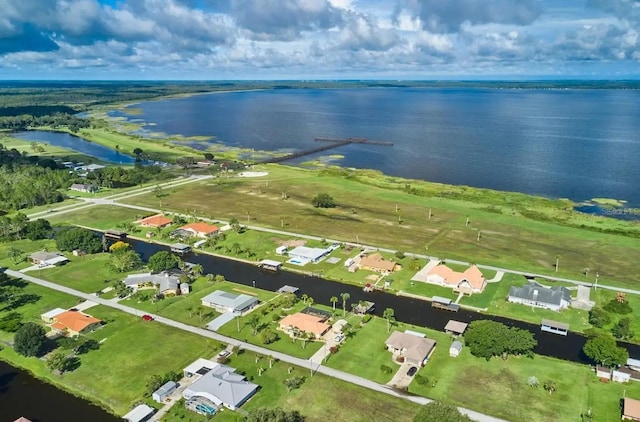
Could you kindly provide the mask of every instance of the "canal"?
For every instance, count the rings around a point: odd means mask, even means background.
[[[541,332],[540,326],[507,318],[483,314],[462,309],[458,313],[432,308],[430,302],[380,291],[364,292],[361,287],[287,271],[272,272],[259,269],[256,265],[210,255],[191,252],[185,256],[184,260],[202,265],[205,273],[219,274],[231,281],[251,286],[255,280],[255,287],[270,291],[274,291],[285,285],[296,286],[299,290],[299,295],[306,294],[314,299],[315,303],[331,306],[330,299],[333,295],[339,298],[341,293],[348,293],[350,297],[348,303],[357,303],[361,300],[367,300],[375,303],[374,315],[381,316],[385,308],[393,308],[398,321],[442,331],[447,322],[451,319],[467,322],[483,319],[490,319],[511,326],[526,329],[533,332],[538,343],[534,353],[582,363],[589,363],[582,351],[587,337],[571,332],[566,336]],[[161,250],[169,250],[168,246],[131,239],[127,240],[145,261],[153,254]],[[628,349],[631,357],[640,357],[640,345],[625,343],[618,343]]]

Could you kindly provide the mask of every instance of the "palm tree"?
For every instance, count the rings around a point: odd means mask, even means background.
[[[241,246],[238,242],[234,242],[231,247],[232,252],[236,254],[240,254],[241,250],[242,252],[242,248]]]
[[[395,313],[393,308],[386,308],[383,313],[383,317],[387,320],[387,324],[388,332],[390,331],[391,324],[395,319]]]
[[[273,359],[275,358],[271,355],[268,356],[269,364],[269,368],[272,368],[273,363],[275,359]]]
[[[312,306],[314,302],[314,299],[312,297],[308,297],[307,301],[307,305],[310,306]]]
[[[557,382],[556,382],[553,380],[546,380],[544,383],[543,388],[549,392],[549,394],[551,394],[556,391],[557,391],[558,387]]]
[[[196,278],[202,275],[204,271],[204,269],[202,265],[200,264],[194,264],[191,269],[194,277]]]
[[[258,363],[262,358],[262,355],[261,355],[257,353],[256,352],[255,359],[254,363]]]
[[[260,325],[260,318],[257,314],[253,313],[252,313],[248,319],[247,323],[253,330],[253,336],[257,335],[258,329]]]
[[[216,281],[215,280],[215,275],[210,273],[206,275],[206,277],[207,281],[212,282]]]
[[[192,306],[190,306],[186,308],[187,311],[189,315],[189,319],[191,319],[193,317],[194,307]]]
[[[302,294],[301,296],[302,302],[306,304],[307,303],[307,299],[310,297],[305,293],[306,294]]]
[[[337,304],[338,298],[336,296],[332,296],[330,299],[330,303],[331,302],[333,307],[333,311],[335,312],[336,306],[336,302]]]
[[[343,316],[346,316],[346,303],[350,298],[350,294],[345,292],[346,293],[341,293],[340,296],[343,302]]]

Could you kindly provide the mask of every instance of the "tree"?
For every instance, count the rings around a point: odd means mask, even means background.
[[[462,415],[454,405],[435,400],[423,406],[422,406],[414,417],[412,422],[473,422],[470,418],[464,415]]]
[[[383,317],[387,320],[387,327],[389,333],[392,322],[395,322],[395,313],[394,309],[390,308],[386,308],[383,313]]]
[[[24,356],[30,357],[31,356],[36,356],[39,352],[46,339],[46,334],[44,329],[41,325],[31,322],[27,322],[20,327],[16,333],[14,339],[14,348],[16,352]]]
[[[615,298],[611,299],[608,303],[604,305],[604,309],[610,312],[621,314],[628,314],[632,312],[632,308],[631,307],[626,299],[626,295],[622,292],[617,292]]]
[[[598,306],[594,306],[589,312],[589,323],[595,327],[602,328],[607,325],[611,322],[611,318],[608,312],[607,312],[602,308]]]
[[[329,194],[325,193],[321,193],[317,195],[312,199],[312,205],[317,208],[332,208],[336,207],[336,204],[334,200]]]
[[[266,329],[265,329],[260,332],[261,339],[263,344],[270,344],[276,341],[279,337],[276,331],[270,328]],[[271,366],[271,361],[270,363],[270,368]]]
[[[124,251],[111,254],[109,262],[109,266],[114,270],[118,272],[126,272],[138,268],[143,264],[140,258],[140,255],[133,250],[129,249],[122,250]]]
[[[304,304],[306,304],[309,297],[308,294],[304,293],[301,296],[301,300],[302,300]]]
[[[153,192],[154,196],[158,199],[159,203],[159,208],[162,209],[162,198],[168,196],[168,195],[160,185],[156,185],[153,190]]]
[[[49,221],[44,219],[39,219],[27,222],[25,227],[26,237],[30,240],[48,239],[53,233],[53,229]]]
[[[634,333],[631,329],[631,320],[628,316],[620,319],[617,323],[611,330],[612,334],[617,338],[622,339],[626,339],[634,337]]]
[[[114,282],[112,287],[114,288],[116,294],[119,298],[123,298],[131,294],[133,290],[132,289],[132,288],[126,285],[122,280],[119,280]]]
[[[601,334],[588,340],[583,348],[583,351],[585,355],[595,362],[604,366],[617,365],[621,365],[625,364],[629,356],[628,351],[624,348],[618,347],[614,338],[609,334]]]
[[[205,159],[209,161],[213,161],[214,159],[214,154],[207,152],[206,152],[203,154]]]
[[[11,246],[8,250],[8,254],[12,261],[16,264],[22,261],[22,257],[23,251],[15,247]]]
[[[151,271],[157,272],[166,271],[172,269],[177,268],[178,265],[178,261],[174,255],[167,251],[159,251],[151,256],[148,261],[147,265]]]
[[[102,249],[102,243],[98,235],[91,230],[79,227],[76,227],[59,231],[56,236],[56,245],[59,250],[64,251],[80,250],[90,254],[100,252]]]
[[[549,379],[544,382],[543,387],[549,394],[551,394],[556,391],[557,391],[558,387],[557,382],[553,380]]]
[[[539,382],[538,378],[534,376],[530,376],[527,380],[527,385],[533,388],[537,388],[539,386]]]
[[[199,277],[204,273],[204,269],[202,265],[200,264],[194,264],[191,269],[192,273],[195,278]]]
[[[345,292],[346,293],[341,293],[340,296],[342,300],[343,304],[343,316],[346,316],[346,304],[347,302],[350,298],[350,294]]]
[[[290,392],[294,389],[298,388],[304,383],[306,378],[304,376],[300,376],[298,377],[293,377],[285,379],[283,382],[288,392]]]
[[[46,363],[47,368],[52,372],[56,371],[61,374],[66,371],[69,366],[70,360],[65,352],[61,351],[58,351],[53,353],[47,358]]]
[[[533,349],[538,344],[530,331],[508,326],[491,320],[478,320],[471,323],[464,335],[465,342],[474,356],[483,357],[489,360],[494,356],[499,356],[508,357],[508,355],[531,354]]]
[[[261,324],[260,317],[256,313],[252,313],[249,317],[247,321],[247,323],[253,330],[252,334],[253,336],[257,335],[258,331],[258,327],[259,328]]]
[[[144,153],[144,152],[141,148],[137,147],[133,149],[133,153],[135,156],[137,162],[141,161],[141,157]]]
[[[286,411],[278,407],[276,408],[259,408],[251,411],[244,419],[245,422],[303,422],[307,419],[296,410],[290,411]]]
[[[337,304],[338,298],[336,296],[332,296],[330,299],[331,304],[332,303],[333,310],[335,313],[336,306],[336,302]]]
[[[22,315],[19,313],[14,311],[7,314],[0,318],[0,330],[7,332],[17,332],[22,325]]]

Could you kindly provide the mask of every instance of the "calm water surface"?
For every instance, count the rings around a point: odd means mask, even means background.
[[[216,136],[212,141],[234,146],[267,150],[295,150],[317,146],[314,137],[358,137],[396,142],[393,147],[350,145],[322,153],[344,155],[336,164],[353,167],[378,169],[387,174],[452,184],[459,184],[554,197],[566,197],[578,201],[599,197],[628,200],[631,205],[640,206],[640,167],[636,164],[640,153],[640,90],[532,90],[447,88],[372,88],[368,89],[300,90],[280,90],[213,94],[135,104],[143,113],[132,118],[154,124],[147,129],[172,134]],[[314,157],[304,157],[300,162]]]

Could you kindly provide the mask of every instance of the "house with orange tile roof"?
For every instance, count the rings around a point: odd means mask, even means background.
[[[157,214],[149,217],[147,217],[137,221],[136,223],[143,227],[161,228],[169,225],[173,222],[172,219],[168,218],[161,214]]]
[[[360,269],[368,270],[377,272],[382,273],[390,273],[396,271],[400,269],[399,265],[393,261],[385,260],[381,254],[376,252],[361,258],[358,265]]]
[[[640,400],[633,399],[626,397],[623,399],[622,420],[640,421]]]
[[[439,264],[430,270],[427,276],[426,281],[430,283],[452,288],[456,292],[467,294],[478,293],[482,292],[486,286],[486,279],[476,265],[473,265],[463,272],[455,271],[444,264]]]
[[[332,327],[324,322],[325,318],[324,317],[312,315],[304,313],[296,313],[283,318],[280,322],[280,329],[291,334],[297,330],[297,331],[305,333],[312,334],[317,338],[319,338],[327,332]]]
[[[52,319],[51,329],[63,335],[69,337],[77,336],[83,334],[93,331],[101,326],[102,321],[89,315],[83,313],[79,311],[70,310],[57,314]]]
[[[211,225],[204,222],[198,222],[196,223],[191,223],[184,226],[180,227],[180,230],[184,230],[190,232],[194,236],[205,238],[216,234],[220,232],[220,228],[215,225]]]

